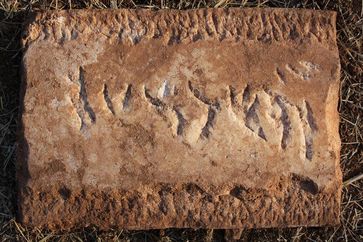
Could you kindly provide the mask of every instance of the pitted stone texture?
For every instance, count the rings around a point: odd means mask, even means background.
[[[106,10],[82,10],[38,13],[26,29],[24,40],[24,83],[22,123],[19,147],[18,173],[19,183],[19,218],[24,224],[41,228],[64,229],[93,225],[105,229],[113,227],[132,229],[143,229],[176,227],[237,228],[333,225],[339,223],[341,176],[339,165],[340,141],[338,131],[339,58],[335,38],[335,12],[283,9],[203,9],[190,11]]]

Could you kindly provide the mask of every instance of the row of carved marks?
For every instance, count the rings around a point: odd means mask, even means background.
[[[312,161],[313,155],[313,146],[314,136],[318,128],[315,121],[312,109],[306,100],[300,105],[295,105],[289,102],[286,97],[273,92],[270,90],[252,90],[251,85],[246,85],[244,89],[237,91],[235,87],[229,85],[230,100],[232,111],[236,114],[237,120],[243,124],[250,132],[254,133],[265,142],[274,143],[278,144],[282,150],[286,150],[289,145],[294,145],[294,137],[301,136],[305,141],[305,158]],[[214,99],[210,99],[189,81],[187,91],[199,104],[201,108],[206,110],[205,120],[200,113],[200,121],[205,123],[200,125],[192,120],[188,120],[181,107],[166,97],[179,95],[178,88],[164,81],[158,89],[156,95],[152,95],[152,92],[144,85],[144,92],[145,100],[149,102],[160,114],[170,119],[171,115],[167,115],[172,113],[177,123],[175,126],[175,134],[183,137],[189,135],[192,125],[192,132],[199,132],[199,138],[204,139],[209,139],[212,134],[219,113],[222,107],[221,103],[218,98]],[[79,100],[75,104],[76,110],[81,122],[80,130],[96,122],[96,115],[89,102],[84,77],[84,71],[82,67],[79,70]],[[130,102],[133,95],[133,87],[130,83],[125,89],[118,99],[110,97],[108,86],[104,83],[103,90],[103,96],[105,105],[113,115],[120,111],[125,111],[130,109]]]
[[[277,137],[281,137],[279,143],[280,146],[284,151],[290,143],[293,143],[293,136],[297,134],[302,134],[305,141],[305,158],[312,161],[313,155],[313,139],[317,129],[312,110],[308,102],[304,101],[302,105],[298,106],[291,103],[283,96],[276,94],[269,90],[265,90],[258,92],[251,91],[251,87],[247,84],[242,93],[237,93],[235,88],[231,86],[229,88],[232,108],[241,119],[246,127],[252,132],[266,142],[273,142]],[[188,84],[189,90],[195,98],[205,105],[208,109],[207,119],[200,131],[200,138],[207,139],[211,136],[218,114],[221,110],[221,106],[218,100],[213,100],[208,98],[189,81]],[[183,135],[185,125],[190,122],[183,115],[178,106],[169,107],[167,102],[162,100],[165,95],[160,95],[160,90],[171,89],[166,82],[160,87],[158,97],[152,97],[149,92],[145,87],[145,95],[151,104],[160,111],[169,109],[176,113],[178,124],[176,130],[177,135]],[[297,132],[292,129],[302,129]],[[297,124],[292,125],[292,120]]]
[[[84,70],[81,66],[79,69],[79,76],[78,80],[79,88],[79,99],[75,104],[77,113],[81,121],[80,130],[84,130],[85,127],[89,124],[88,120],[90,120],[90,123],[95,123],[96,121],[96,116],[92,108],[89,103],[88,98],[88,97],[85,85]]]
[[[72,102],[76,109],[77,114],[81,122],[80,129],[82,131],[88,126],[96,122],[96,114],[89,101],[85,83],[86,83],[85,78],[84,71],[83,67],[79,67],[79,71],[77,83],[79,87],[78,101],[72,100]],[[115,98],[110,97],[109,93],[109,89],[106,83],[103,86],[103,98],[106,106],[112,115],[116,115],[117,112],[122,111],[127,111],[130,107],[130,100],[132,96],[132,84],[128,84],[122,94],[120,98]],[[69,78],[72,82],[75,82],[70,75]],[[119,99],[121,99],[119,104],[117,99]]]
[[[286,150],[289,145],[294,145],[294,139],[300,136],[305,140],[305,158],[312,161],[313,155],[313,140],[318,128],[314,118],[312,109],[305,99],[301,105],[295,105],[289,102],[286,97],[273,92],[270,90],[263,90],[255,91],[251,90],[250,84],[246,86],[243,90],[238,91],[232,86],[229,87],[232,110],[247,128],[264,141],[278,144],[282,150]]]
[[[192,132],[191,130],[187,131],[186,126],[191,126],[193,122],[190,122],[193,120],[187,120],[182,111],[182,109],[179,105],[171,104],[163,99],[169,96],[173,96],[178,95],[178,90],[175,86],[171,85],[165,80],[159,88],[156,96],[152,96],[151,92],[144,85],[144,93],[147,100],[158,110],[160,115],[168,116],[164,114],[168,112],[173,112],[177,120],[176,131],[177,136],[189,136],[188,132]],[[199,132],[199,138],[203,139],[207,139],[211,136],[211,131],[215,123],[217,112],[221,111],[220,110],[220,105],[218,101],[214,101],[210,100],[203,95],[197,88],[193,87],[192,83],[189,80],[187,89],[203,106],[204,104],[208,111],[204,125],[200,128]]]
[[[215,125],[217,113],[221,110],[220,103],[219,104],[218,100],[211,100],[209,99],[204,95],[198,89],[194,87],[193,86],[191,81],[189,81],[188,84],[189,90],[194,96],[197,99],[208,107],[208,113],[207,120],[203,128],[202,129],[200,136],[202,138],[209,138],[211,134],[211,129],[213,129],[214,125]]]

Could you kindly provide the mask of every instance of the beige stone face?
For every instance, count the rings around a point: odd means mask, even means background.
[[[19,147],[18,171],[19,185],[19,219],[26,225],[56,229],[65,229],[93,225],[105,229],[113,227],[136,229],[179,227],[236,228],[334,225],[339,222],[341,179],[339,164],[340,145],[337,108],[339,84],[339,59],[335,38],[335,12],[283,9],[203,9],[190,11],[104,10],[82,10],[38,13],[25,30],[23,66],[23,108]]]

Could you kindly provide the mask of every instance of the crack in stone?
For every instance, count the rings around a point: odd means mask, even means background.
[[[177,107],[173,107],[173,109],[177,116],[178,121],[177,130],[177,135],[182,135],[183,133],[186,122],[186,121],[179,109]]]
[[[209,106],[208,110],[208,114],[207,121],[203,128],[200,136],[203,138],[209,138],[211,133],[210,129],[214,127],[217,112],[216,108],[213,106]]]
[[[318,130],[316,123],[314,119],[313,114],[311,107],[307,101],[305,100],[304,102],[306,107],[307,115],[307,117],[308,123],[312,131],[314,132]]]
[[[281,111],[281,115],[280,120],[283,126],[283,134],[281,140],[281,145],[282,149],[286,149],[288,140],[290,137],[291,126],[291,122],[288,116],[287,108],[283,99],[280,95],[275,96],[275,100],[278,106],[280,107]]]
[[[276,68],[276,73],[280,82],[282,82],[285,86],[286,84],[286,79],[285,74],[280,68]]]
[[[158,97],[162,99],[163,98],[169,96],[170,96],[171,92],[171,89],[167,81],[165,80],[161,86],[158,91]]]
[[[217,15],[213,12],[212,14],[212,18],[214,29],[216,34],[218,34],[218,21],[219,23]]]
[[[191,81],[188,81],[188,85],[189,89],[197,99],[198,99],[202,102],[207,105],[217,105],[217,102],[214,102],[209,99],[202,94],[197,88],[193,87]]]
[[[318,129],[314,119],[312,110],[309,104],[305,99],[304,102],[306,114],[306,117],[308,126],[308,130],[306,126],[304,129],[305,143],[306,151],[305,155],[307,159],[311,161],[313,157],[314,153],[313,146],[313,139],[312,137],[313,135]]]
[[[237,103],[237,97],[236,99],[237,94],[236,93],[236,89],[234,87],[230,86],[229,85],[230,97],[231,103],[232,105],[236,105]]]
[[[150,92],[149,91],[145,86],[144,88],[144,92],[146,97],[149,102],[159,110],[164,109],[166,105],[158,98],[151,96]]]
[[[71,101],[76,110],[77,115],[81,123],[80,128],[78,129],[82,130],[85,126],[84,116],[84,112],[81,106],[81,105],[80,101],[76,102],[71,97]]]
[[[251,95],[250,87],[247,83],[247,85],[244,90],[243,93],[242,98],[242,102],[245,103],[249,100]]]
[[[262,138],[263,140],[267,141],[265,134],[262,127],[261,127],[259,118],[257,112],[258,109],[260,105],[260,104],[257,94],[256,96],[253,103],[247,111],[246,113],[245,122],[246,127],[250,129],[252,131],[258,134],[258,136]]]
[[[305,136],[305,140],[306,154],[305,153],[306,159],[307,159],[311,161],[313,157],[314,152],[313,151],[313,141],[311,137],[309,136]]]
[[[115,113],[112,102],[109,96],[107,84],[104,84],[103,95],[104,95],[104,99],[108,108],[113,115],[115,115]]]
[[[214,126],[216,118],[217,112],[220,111],[220,103],[216,100],[213,101],[208,98],[200,92],[197,88],[193,87],[191,81],[188,81],[188,85],[189,89],[195,97],[206,105],[208,106],[208,114],[207,121],[203,128],[202,129],[200,136],[202,138],[209,138],[209,137],[211,133],[210,129]]]
[[[126,91],[122,105],[122,109],[124,110],[128,109],[130,104],[130,100],[132,96],[132,84],[129,84],[127,87]],[[146,93],[145,94],[146,96]]]
[[[79,81],[80,89],[79,96],[83,104],[83,108],[84,110],[88,115],[91,121],[91,123],[95,123],[96,119],[96,116],[92,108],[89,103],[87,95],[87,92],[85,87],[84,70],[81,66],[79,69]]]
[[[298,108],[299,112],[300,119],[303,123],[303,129],[305,144],[305,156],[307,160],[311,161],[313,157],[314,153],[313,146],[313,137],[316,132],[317,132],[318,128],[314,119],[312,110],[309,104],[305,99],[301,108]]]

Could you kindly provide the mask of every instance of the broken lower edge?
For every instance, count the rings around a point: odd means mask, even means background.
[[[281,178],[277,185],[266,189],[248,189],[239,185],[230,186],[229,192],[217,195],[210,194],[194,183],[174,184],[160,184],[153,186],[144,186],[141,190],[101,189],[90,188],[78,189],[70,189],[64,186],[51,186],[42,190],[27,187],[19,191],[20,206],[18,219],[26,226],[56,230],[66,230],[90,226],[96,226],[101,229],[119,228],[128,229],[160,229],[173,227],[178,228],[213,228],[218,229],[285,227],[339,225],[341,186],[338,181],[328,190],[317,186],[312,180],[294,174],[288,177]]]

